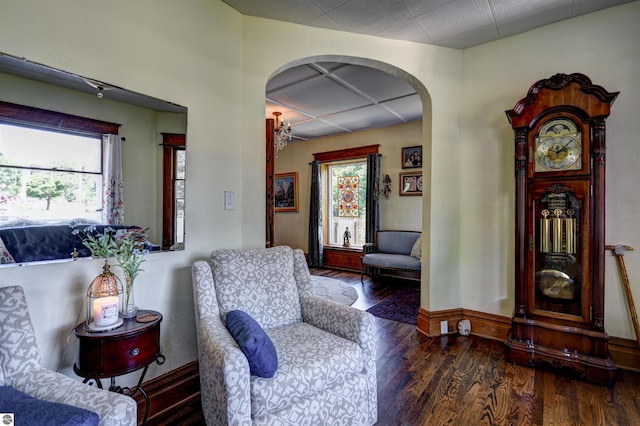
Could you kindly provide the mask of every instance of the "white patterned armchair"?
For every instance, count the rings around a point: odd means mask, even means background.
[[[249,250],[215,250],[211,256],[211,263],[197,260],[192,267],[199,354],[201,393],[203,411],[208,425],[371,425],[377,421],[377,403],[375,322],[369,313],[316,296],[313,292],[309,272],[303,252],[279,245],[273,248]],[[263,328],[276,349],[278,365],[272,379],[251,375],[248,360],[226,327],[226,314],[234,309],[246,312]]]
[[[93,412],[98,414],[100,426],[133,426],[137,424],[137,403],[130,397],[89,386],[60,373],[55,372],[42,366],[33,328],[28,310],[26,299],[22,288],[18,286],[0,287],[0,386],[11,387],[18,391],[43,402],[39,407],[43,410],[47,402],[69,405]],[[16,412],[16,424],[20,424],[20,416]],[[49,418],[49,424],[53,424],[57,421]],[[60,406],[56,407],[53,411],[60,411]],[[51,410],[51,406],[47,406],[46,410]]]

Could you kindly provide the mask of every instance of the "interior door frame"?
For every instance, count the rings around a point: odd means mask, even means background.
[[[275,246],[274,237],[274,216],[275,212],[274,199],[274,165],[275,157],[274,136],[275,120],[271,118],[266,118],[266,131],[265,138],[266,144],[265,148],[266,154],[266,228],[265,247],[269,248]]]

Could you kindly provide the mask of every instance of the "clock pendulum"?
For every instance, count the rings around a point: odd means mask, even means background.
[[[573,216],[576,212],[571,208],[566,208],[566,194],[548,194],[549,207],[542,210],[539,221],[540,237],[540,244],[539,251],[544,257],[544,266],[535,273],[538,290],[552,301],[557,303],[573,299],[577,293],[573,267],[576,262],[575,252],[576,248],[576,220]],[[547,218],[553,213],[553,218]]]

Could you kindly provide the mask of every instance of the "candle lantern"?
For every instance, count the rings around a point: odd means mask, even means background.
[[[92,281],[87,291],[86,298],[86,319],[85,326],[87,331],[92,332],[108,331],[116,328],[123,324],[123,320],[121,315],[123,303],[123,289],[119,280],[110,270],[110,266],[106,260],[103,268],[103,272]]]

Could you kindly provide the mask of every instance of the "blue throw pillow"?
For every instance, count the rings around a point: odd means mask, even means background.
[[[10,386],[0,386],[0,413],[6,413],[13,414],[15,425],[44,426],[98,426],[99,422],[99,417],[96,413],[80,408],[74,406],[37,399],[17,390]]]
[[[227,328],[238,344],[248,360],[250,368],[250,374],[265,378],[272,378],[277,369],[278,363],[277,353],[272,341],[259,324],[248,314],[239,310],[235,310],[227,313],[226,320]]]

